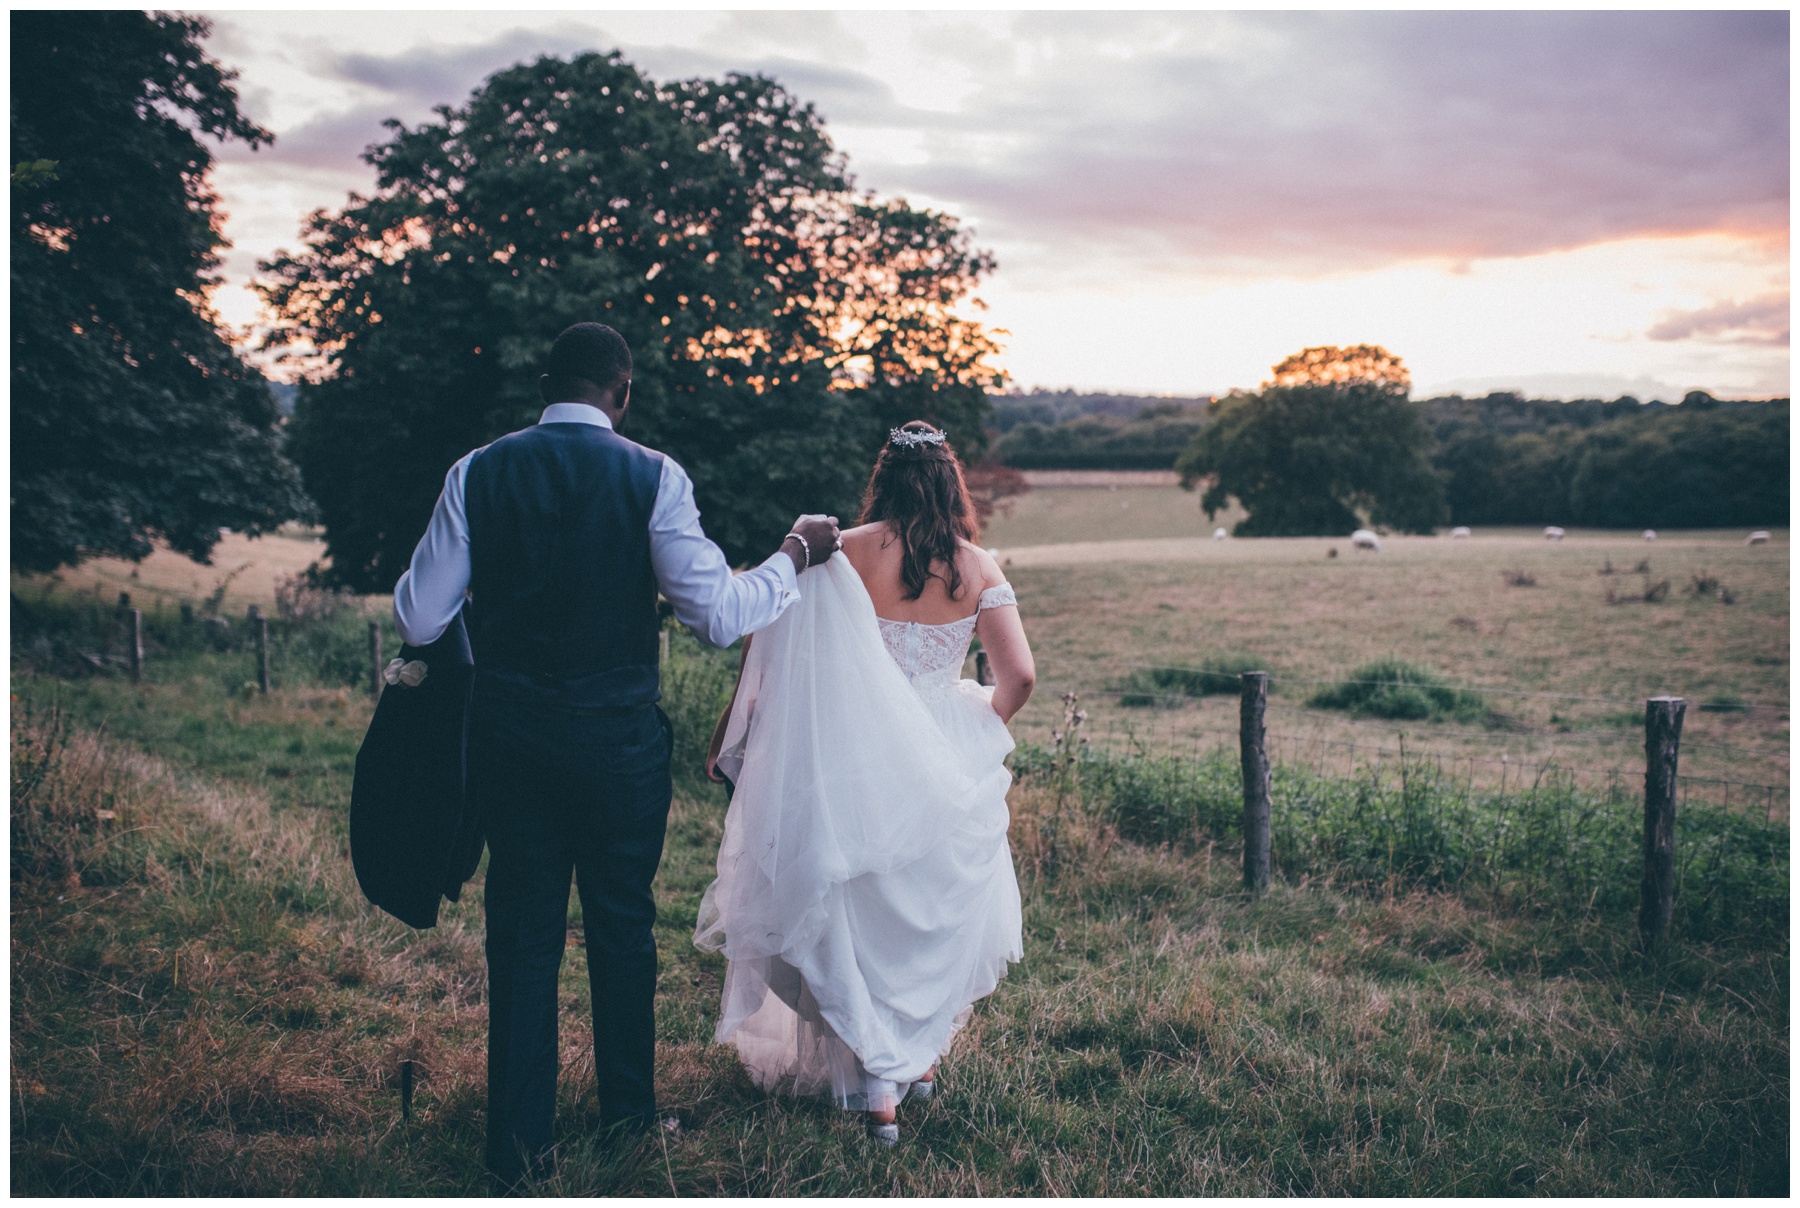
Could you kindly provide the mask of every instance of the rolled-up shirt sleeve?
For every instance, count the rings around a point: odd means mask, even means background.
[[[463,487],[472,453],[459,460],[450,470],[426,532],[416,547],[409,568],[401,577],[394,592],[394,615],[402,640],[417,648],[439,639],[463,606],[472,571]]]
[[[775,621],[799,596],[793,560],[779,551],[754,568],[734,576],[720,548],[704,535],[690,477],[677,463],[665,456],[650,526],[651,559],[660,590],[671,603],[677,618],[710,645],[725,647]]]

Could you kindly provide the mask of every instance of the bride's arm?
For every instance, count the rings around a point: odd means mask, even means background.
[[[1003,721],[1009,722],[1030,697],[1035,683],[1035,665],[1016,605],[1007,605],[982,610],[975,629],[988,656],[988,665],[995,678],[992,706]]]
[[[738,690],[741,685],[743,668],[748,655],[753,635],[747,635],[743,641],[738,677],[735,683],[732,698],[720,716],[710,741],[705,763],[705,771],[708,778],[716,783],[724,783],[724,777],[717,771],[717,764],[730,717],[735,706]]]

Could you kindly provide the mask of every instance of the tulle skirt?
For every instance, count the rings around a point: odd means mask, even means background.
[[[714,881],[702,901],[695,941],[729,959],[716,1038],[734,1046],[755,1083],[765,1090],[827,1095],[848,1109],[889,1107],[947,1051],[954,1035],[1022,952],[1020,899],[1007,840],[1010,735],[990,706],[990,693],[950,668],[909,683],[883,647],[869,596],[846,559],[839,555],[802,578],[802,599],[754,639],[726,736],[721,764],[736,783]]]

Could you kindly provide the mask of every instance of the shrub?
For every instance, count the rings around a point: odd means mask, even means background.
[[[1365,664],[1355,670],[1347,680],[1316,692],[1308,702],[1315,707],[1345,710],[1355,716],[1370,716],[1398,720],[1483,720],[1488,712],[1480,694],[1451,687],[1441,677],[1431,670],[1401,659],[1389,658]]]
[[[1228,653],[1204,657],[1197,667],[1174,666],[1136,669],[1115,685],[1121,693],[1120,704],[1129,707],[1163,706],[1172,708],[1184,699],[1212,694],[1232,694],[1239,690],[1241,675],[1246,672],[1268,669],[1267,661],[1248,654]]]

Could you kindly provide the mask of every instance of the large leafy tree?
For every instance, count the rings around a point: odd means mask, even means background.
[[[12,288],[12,566],[47,571],[101,553],[141,559],[159,536],[180,552],[205,560],[224,526],[255,534],[308,511],[297,473],[280,452],[276,410],[263,378],[243,364],[222,335],[205,299],[224,243],[207,175],[213,158],[201,138],[266,143],[271,136],[240,113],[231,79],[199,46],[208,26],[196,19],[138,12],[15,11],[11,16]]]
[[[1430,434],[1409,396],[1410,380],[1400,360],[1377,346],[1309,348],[1274,367],[1272,378],[1256,393],[1234,392],[1211,406],[1208,421],[1176,463],[1184,488],[1209,479],[1201,504],[1211,516],[1236,497],[1250,514],[1234,530],[1240,536],[1342,535],[1366,522],[1426,534],[1446,516],[1443,483],[1429,462]]]
[[[741,76],[658,85],[615,54],[543,59],[495,74],[465,103],[412,130],[391,122],[392,138],[367,153],[379,176],[376,194],[310,218],[304,251],[269,262],[266,295],[280,317],[277,338],[309,364],[296,419],[295,454],[324,516],[335,574],[365,591],[389,589],[405,566],[447,469],[463,452],[535,420],[537,371],[559,329],[592,318],[617,327],[633,348],[635,368],[627,434],[674,456],[692,472],[708,532],[736,559],[770,549],[798,511],[850,512],[885,428],[921,416],[944,425],[967,454],[980,455],[993,341],[958,310],[992,262],[949,217],[856,193],[816,114],[767,78]]]

